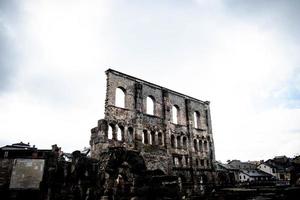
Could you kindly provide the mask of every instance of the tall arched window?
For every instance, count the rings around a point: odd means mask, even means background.
[[[132,143],[133,141],[133,128],[132,127],[128,127],[128,139],[129,143]]]
[[[174,148],[175,148],[175,139],[174,135],[171,135],[171,147]]]
[[[177,136],[177,148],[179,148],[180,150],[181,146],[181,136]]]
[[[155,145],[155,132],[153,131],[152,130],[150,134],[151,138],[151,141],[150,141],[152,145]]]
[[[187,149],[187,138],[185,137],[183,137],[183,148],[186,149]]]
[[[189,164],[189,160],[188,156],[185,157],[186,165],[187,167]]]
[[[207,151],[208,149],[207,145],[207,141],[204,141],[203,147],[204,145],[204,150]]]
[[[203,152],[201,151],[203,151],[202,140],[199,140],[199,151]]]
[[[111,139],[109,140],[113,139],[113,129],[111,125],[108,125],[108,139]]]
[[[154,115],[155,113],[155,103],[154,105],[155,101],[154,98],[152,96],[148,96],[146,99],[146,113],[150,115]]]
[[[202,158],[200,161],[200,165],[203,166],[204,166],[204,160]]]
[[[122,126],[118,126],[117,124],[116,128],[117,126],[117,139],[118,141],[122,141],[124,133],[122,132],[124,132],[124,128]]]
[[[148,144],[148,134],[147,130],[143,130],[143,136],[142,134],[143,138],[142,136],[142,141],[144,144]]]
[[[115,102],[115,106],[123,108],[125,108],[125,89],[120,87],[118,87],[117,89],[116,87]]]
[[[179,115],[179,107],[177,105],[173,105],[172,110],[172,121],[173,123],[178,124],[179,120],[178,121]]]
[[[198,140],[194,139],[194,150],[197,151],[198,151],[198,146],[197,141]]]
[[[200,128],[200,113],[197,111],[195,111],[194,114],[194,127],[196,128]]]
[[[162,134],[160,131],[158,134],[158,143],[159,145],[163,145],[163,141]]]

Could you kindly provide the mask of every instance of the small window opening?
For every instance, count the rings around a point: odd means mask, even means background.
[[[123,129],[124,131],[123,127],[119,126],[117,126],[117,139],[118,141],[122,141],[124,133],[123,135]]]
[[[187,138],[185,137],[183,137],[183,148],[186,149],[187,149]]]
[[[186,165],[187,167],[189,164],[189,160],[188,156],[185,157]]]
[[[203,152],[201,151],[203,151],[202,140],[199,140],[199,151]]]
[[[163,145],[163,141],[162,134],[160,131],[158,134],[158,143],[159,145]]]
[[[203,166],[204,166],[204,160],[202,158],[200,161],[200,165]]]
[[[181,137],[179,136],[177,136],[177,148],[180,149],[181,147]]]
[[[128,139],[129,143],[132,143],[133,141],[133,129],[134,128],[130,127],[128,129]]]
[[[171,135],[171,147],[174,148],[175,148],[175,139],[174,135]]]
[[[198,151],[198,148],[197,141],[198,140],[194,139],[194,147],[195,151]]]
[[[153,131],[151,131],[150,137],[151,135],[151,140],[150,141],[152,145],[155,145],[155,132]]]
[[[179,159],[176,157],[174,158],[175,166],[179,166]]]
[[[111,125],[109,125],[108,128],[108,139],[111,139],[109,140],[113,139],[113,129]]]
[[[207,151],[208,150],[207,141],[204,141],[204,150]]]
[[[148,135],[147,130],[144,130],[143,133],[142,141],[144,144],[148,144]]]

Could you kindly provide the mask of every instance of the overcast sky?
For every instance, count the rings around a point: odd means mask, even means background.
[[[109,68],[117,70],[203,100],[211,100],[211,113],[217,160],[237,159],[244,160],[259,160],[281,155],[294,156],[300,154],[300,5],[300,1],[292,0],[162,0],[158,1],[126,0],[89,1],[79,0],[0,0],[0,146],[22,141],[34,144],[39,148],[50,148],[52,144],[58,144],[64,151],[69,152],[89,146],[90,129],[96,126],[98,120],[104,117],[104,105],[106,77],[104,71]]]

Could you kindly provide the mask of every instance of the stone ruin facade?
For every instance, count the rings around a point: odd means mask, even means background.
[[[106,70],[107,80],[105,107],[105,118],[98,121],[98,126],[91,130],[91,139],[90,141],[92,158],[100,159],[100,155],[112,148],[122,147],[128,150],[138,152],[143,158],[146,164],[147,170],[158,170],[167,175],[177,176],[182,187],[187,191],[194,191],[201,190],[206,185],[213,184],[215,180],[214,170],[215,156],[209,102],[200,100],[126,74],[110,69]]]

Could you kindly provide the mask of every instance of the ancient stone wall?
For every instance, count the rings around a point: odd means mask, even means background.
[[[103,152],[107,151],[109,147],[124,147],[131,150],[136,150],[142,155],[149,170],[153,170],[158,169],[167,174],[180,176],[186,182],[198,182],[208,178],[213,170],[214,157],[214,145],[212,133],[210,114],[209,102],[196,99],[131,76],[110,69],[106,71],[107,79],[107,84],[105,106],[105,118],[98,121],[98,126],[91,130],[92,133],[90,142],[92,158],[97,158]]]

